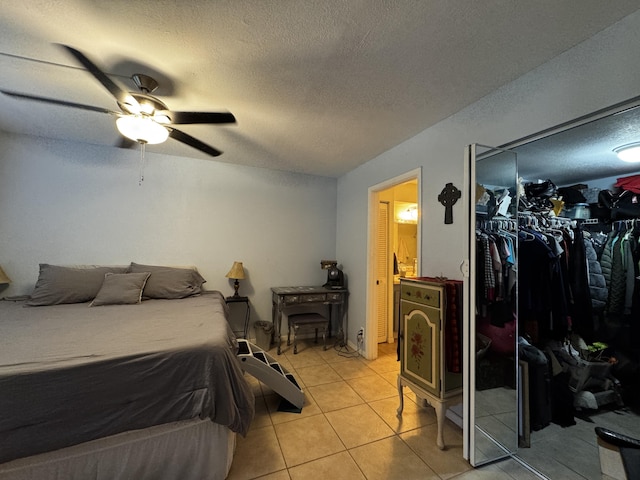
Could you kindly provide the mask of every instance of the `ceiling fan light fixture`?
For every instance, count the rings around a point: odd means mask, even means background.
[[[155,108],[151,103],[144,102],[140,102],[140,113],[147,115],[153,115]]]
[[[157,114],[153,115],[153,120],[158,123],[163,124],[169,124],[171,123],[171,119],[166,115],[162,114]]]
[[[633,163],[640,162],[640,142],[637,142],[625,145],[615,148],[614,151],[617,155],[619,159],[626,162]]]
[[[129,92],[115,81],[83,53],[72,47],[61,44],[60,46],[69,54],[109,92],[120,108],[121,112],[95,106],[5,90],[0,90],[0,93],[22,100],[36,101],[61,106],[102,113],[116,116],[116,126],[120,133],[127,138],[140,143],[142,147],[147,143],[155,144],[164,142],[169,136],[176,141],[214,157],[221,155],[221,151],[171,126],[175,124],[235,124],[237,119],[229,112],[171,111],[165,103],[150,94],[158,88],[158,82],[150,76],[142,74],[134,74],[132,79],[141,93]],[[145,149],[139,148],[143,160]]]
[[[155,144],[161,143],[167,140],[169,133],[167,129],[153,120],[153,119],[147,116],[138,115],[132,116],[121,116],[116,121],[116,125],[121,134],[130,139],[140,143]]]
[[[124,102],[119,103],[122,109],[129,113],[135,114],[139,114],[141,109],[140,105],[136,98],[128,93]]]

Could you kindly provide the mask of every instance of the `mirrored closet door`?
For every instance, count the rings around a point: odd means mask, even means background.
[[[638,268],[625,290],[624,304],[606,270],[603,283],[594,282],[596,267],[605,265],[604,251],[632,238],[635,245],[640,245],[640,166],[621,162],[615,155],[620,146],[640,143],[640,96],[631,100],[497,148],[472,145],[466,151],[468,173],[469,267],[465,283],[464,380],[464,456],[475,467],[510,456],[546,478],[601,478],[595,426],[604,427],[640,439],[640,321],[640,246],[629,265]],[[534,240],[546,242],[550,251],[537,260]],[[548,281],[538,281],[542,272],[553,273]]]
[[[518,361],[516,344],[517,338],[517,211],[518,199],[516,154],[511,151],[471,144],[467,152],[470,174],[470,215],[472,228],[470,238],[470,265],[469,310],[465,330],[468,334],[467,363],[468,379],[465,400],[465,409],[469,421],[465,434],[469,446],[468,459],[474,467],[514,454],[518,446],[518,385],[516,372]]]

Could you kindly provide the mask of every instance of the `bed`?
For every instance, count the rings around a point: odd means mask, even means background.
[[[228,323],[224,297],[219,293],[190,288],[185,298],[163,298],[177,295],[158,283],[167,272],[150,266],[128,267],[124,271],[94,272],[98,288],[73,299],[93,297],[90,301],[50,304],[50,299],[39,305],[38,285],[45,275],[41,264],[40,277],[31,297],[25,301],[0,301],[0,478],[198,478],[223,479],[230,468],[237,433],[246,434],[254,413],[254,398],[236,357],[237,343]],[[122,299],[138,287],[137,297]],[[66,281],[62,292],[66,295],[72,282]]]

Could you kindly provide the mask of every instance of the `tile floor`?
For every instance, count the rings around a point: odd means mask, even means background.
[[[475,479],[505,480],[538,478],[515,461],[510,460],[473,470],[462,457],[462,430],[447,419],[444,432],[447,449],[441,452],[436,445],[436,418],[432,407],[419,407],[411,390],[405,389],[405,404],[402,418],[398,419],[395,414],[399,403],[396,381],[399,365],[396,361],[396,344],[381,344],[379,358],[371,361],[331,348],[326,351],[310,342],[299,342],[298,354],[293,356],[292,347],[287,347],[278,358],[282,365],[294,375],[305,392],[306,402],[300,414],[277,411],[281,397],[251,376],[247,377],[256,394],[256,416],[246,437],[238,437],[236,452],[228,480],[264,479],[268,480],[329,479],[333,480],[446,479],[470,480]],[[273,348],[269,354],[276,356]]]
[[[611,480],[606,476],[602,475],[597,440],[594,427],[601,426],[636,438],[640,438],[640,417],[629,408],[621,407],[604,407],[596,412],[591,412],[588,416],[575,412],[575,426],[564,427],[551,423],[541,430],[531,432],[531,448],[518,448],[517,457],[548,479],[595,480]],[[517,438],[517,414],[511,407],[515,401],[515,390],[497,388],[476,392],[476,412],[478,423],[484,430],[499,438]],[[479,450],[495,456],[499,450],[492,442],[479,435],[476,439]]]
[[[600,462],[597,443],[597,437],[594,431],[594,426],[601,426],[636,438],[640,437],[640,418],[637,414],[626,408],[611,409],[604,408],[588,417],[580,418],[577,413],[575,417],[576,425],[564,428],[552,423],[540,431],[532,432],[531,439],[531,448],[519,449],[518,456],[544,475],[551,479],[610,480],[610,477],[604,476],[600,473]]]

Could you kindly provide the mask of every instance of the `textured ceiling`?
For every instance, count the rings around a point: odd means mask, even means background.
[[[0,88],[117,110],[116,102],[103,87],[56,43],[78,48],[118,82],[135,91],[130,75],[140,72],[152,75],[162,84],[155,94],[175,110],[232,111],[239,123],[231,126],[187,125],[179,129],[225,152],[218,161],[331,176],[341,175],[411,137],[589,37],[639,8],[637,0],[606,2],[599,0],[482,0],[395,0],[254,1],[154,0],[3,0],[0,22]],[[22,101],[0,95],[0,130],[105,145],[118,145],[119,139],[112,116],[51,105]],[[211,158],[171,139],[147,149],[172,155]]]
[[[514,149],[517,154],[519,175],[530,181],[542,180],[550,178],[559,185],[582,183],[601,178],[625,176],[638,173],[638,164],[620,161],[614,152],[614,148],[638,142],[640,138],[640,108],[636,100],[634,108],[630,108],[615,114],[611,114],[523,145]]]

